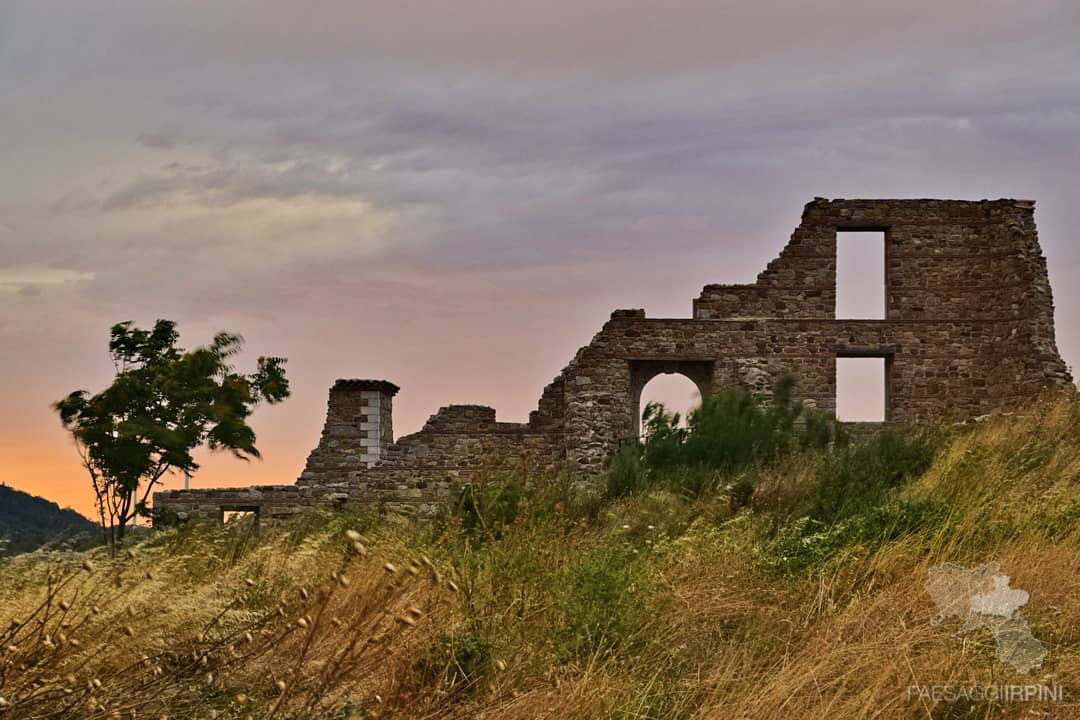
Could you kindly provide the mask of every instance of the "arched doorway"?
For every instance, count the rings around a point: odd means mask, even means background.
[[[630,364],[631,380],[629,407],[632,419],[633,437],[639,437],[641,433],[641,416],[647,401],[660,400],[669,411],[678,412],[684,419],[688,410],[700,403],[701,398],[709,396],[713,369],[713,361],[677,360],[631,360]],[[659,376],[663,376],[655,383],[650,382]]]

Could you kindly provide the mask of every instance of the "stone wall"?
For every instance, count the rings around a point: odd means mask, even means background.
[[[441,408],[419,432],[393,441],[390,402],[398,387],[385,381],[340,380],[331,388],[326,427],[296,486],[233,491],[159,492],[154,503],[189,516],[218,514],[218,509],[260,492],[263,516],[287,514],[285,509],[349,498],[407,512],[431,513],[450,499],[460,483],[502,473],[562,468],[585,479],[595,476],[622,441],[638,433],[641,389],[658,373],[686,374],[704,394],[737,385],[766,392],[785,372],[797,376],[799,398],[825,412],[835,412],[837,358],[851,355],[886,358],[886,421],[900,423],[969,418],[1028,399],[1049,386],[1070,386],[1072,380],[1055,344],[1052,296],[1034,222],[1033,201],[868,200],[815,200],[808,204],[790,242],[751,285],[707,285],[693,304],[692,319],[653,319],[640,309],[619,310],[546,388],[527,423],[499,423],[492,408],[462,404]],[[879,231],[885,238],[885,317],[879,321],[836,318],[836,234],[845,230]]]

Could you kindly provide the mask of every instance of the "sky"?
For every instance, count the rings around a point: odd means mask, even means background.
[[[1080,246],[1073,238],[1080,221],[1080,5],[1073,0],[913,0],[904,3],[689,0],[453,0],[245,0],[148,3],[143,0],[0,0],[0,481],[90,513],[92,497],[72,445],[49,404],[77,388],[97,391],[109,383],[108,328],[117,321],[176,320],[185,347],[205,344],[219,330],[238,332],[248,341],[239,368],[263,354],[287,356],[294,396],[252,416],[264,459],[249,463],[203,453],[193,487],[294,482],[321,431],[328,388],[336,377],[388,378],[403,388],[395,400],[395,432],[416,431],[439,406],[460,401],[493,405],[501,420],[524,420],[549,382],[617,307],[644,307],[652,317],[686,317],[703,284],[749,282],[780,251],[812,197],[1033,198],[1057,306],[1058,344],[1068,364],[1080,359]],[[686,387],[671,385],[662,392],[686,400]]]

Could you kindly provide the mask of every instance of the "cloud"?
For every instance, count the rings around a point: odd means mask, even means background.
[[[138,144],[147,148],[170,150],[174,149],[178,146],[179,139],[177,134],[169,131],[158,131],[154,132],[145,132],[140,134],[137,139]]]
[[[0,267],[0,291],[15,292],[24,295],[35,295],[45,288],[59,286],[67,286],[91,280],[95,277],[93,273],[43,266],[24,266],[22,267]]]

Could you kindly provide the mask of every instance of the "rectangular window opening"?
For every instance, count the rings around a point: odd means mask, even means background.
[[[886,290],[885,275],[885,233],[881,230],[859,231],[837,231],[836,319],[885,319]]]
[[[887,366],[885,357],[839,357],[836,361],[836,419],[842,422],[884,422],[886,418],[886,399],[887,389],[886,378]]]

